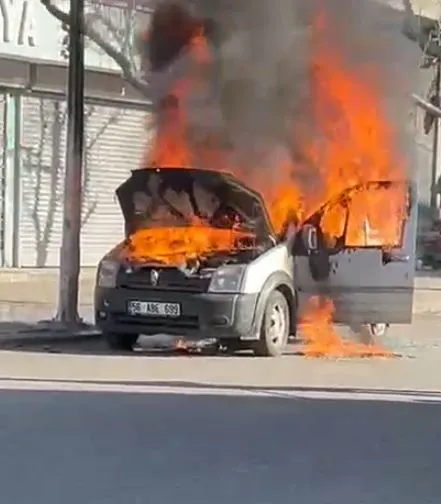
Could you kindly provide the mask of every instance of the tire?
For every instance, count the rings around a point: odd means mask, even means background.
[[[381,343],[381,339],[385,337],[389,328],[389,323],[376,323],[374,324],[369,324],[357,326],[352,326],[351,329],[356,336],[360,343],[368,345],[376,345]]]
[[[389,328],[389,324],[387,323],[379,323],[375,324],[370,324],[369,327],[370,334],[375,338],[383,338],[387,333]]]
[[[279,291],[275,289],[269,296],[266,304],[261,327],[259,340],[253,344],[253,348],[255,356],[268,357],[277,357],[282,355],[284,350],[287,345],[290,329],[290,315],[288,302],[283,294]]]
[[[132,351],[137,341],[139,336],[136,334],[112,333],[105,333],[104,336],[108,346],[111,350],[124,351]]]

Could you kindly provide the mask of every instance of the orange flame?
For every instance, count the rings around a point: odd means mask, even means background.
[[[345,63],[343,53],[329,42],[332,31],[322,15],[315,25],[315,42],[313,52],[312,94],[315,98],[313,115],[319,133],[317,142],[308,144],[307,148],[311,164],[318,167],[318,178],[321,182],[320,190],[316,194],[308,193],[311,206],[317,206],[349,187],[371,181],[401,180],[405,178],[404,163],[398,153],[394,131],[386,115],[381,99],[382,94],[373,68],[356,68]],[[375,246],[386,247],[398,246],[402,238],[402,224],[408,196],[406,186],[402,184],[380,189],[361,191],[351,202],[345,245],[351,247]],[[317,357],[326,355],[331,357],[392,356],[391,352],[375,344],[369,345],[345,341],[333,325],[334,304],[331,299],[310,298],[307,310],[301,321],[306,344],[305,355]],[[337,204],[322,222],[322,231],[329,237],[342,235],[345,213]]]
[[[379,180],[402,180],[404,176],[404,163],[399,154],[396,142],[395,132],[386,114],[379,82],[380,78],[372,67],[350,64],[345,59],[344,52],[330,42],[333,37],[332,28],[327,25],[326,19],[322,13],[315,25],[315,40],[312,51],[311,93],[314,98],[312,114],[317,128],[316,140],[309,143],[307,148],[311,164],[318,168],[318,178],[322,187],[318,193],[308,193],[309,199],[317,205],[327,200],[349,187],[362,183]]]
[[[202,28],[197,27],[188,45],[178,57],[178,61],[173,64],[177,65],[185,63],[185,68],[180,71],[185,73],[174,84],[169,95],[165,97],[160,105],[156,137],[151,151],[144,162],[146,166],[156,166],[174,168],[194,167],[197,163],[197,157],[189,137],[190,133],[188,124],[189,108],[188,102],[192,98],[207,91],[211,66],[213,59],[210,48]]]
[[[309,357],[321,357],[325,356],[333,358],[350,357],[366,357],[370,356],[393,357],[393,353],[377,344],[363,344],[344,340],[335,328],[333,324],[334,305],[331,300],[317,297],[312,297],[309,301],[307,308],[300,323],[302,332],[304,336],[305,347],[302,353]]]
[[[187,130],[185,122],[184,113],[177,101],[167,100],[169,101],[164,103],[157,134],[152,151],[149,155],[152,159],[146,165],[174,168],[188,167],[192,166],[192,162],[193,156],[187,140]]]
[[[245,250],[248,246],[242,241],[254,238],[252,234],[234,230],[224,229],[217,229],[197,225],[185,228],[179,227],[159,228],[140,230],[130,237],[129,242],[125,250],[125,258],[140,261],[156,261],[169,265],[177,265],[182,264],[191,259],[197,259],[214,252],[224,251]]]

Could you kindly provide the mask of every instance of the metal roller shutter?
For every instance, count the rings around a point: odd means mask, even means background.
[[[131,170],[139,166],[143,151],[148,143],[146,128],[147,113],[143,110],[126,110],[109,106],[85,106],[85,142],[81,245],[81,266],[94,266],[107,251],[123,238],[124,228],[122,216],[114,194],[116,187],[127,177]],[[20,266],[59,266],[59,249],[61,242],[63,202],[63,180],[65,165],[66,133],[66,104],[47,99],[25,97],[23,101],[22,150],[21,182],[20,257]]]
[[[63,183],[65,163],[66,129],[67,116],[65,104],[54,100],[34,97],[22,97],[22,104],[21,170],[20,174],[21,186],[21,210],[19,232],[19,256],[20,266],[36,267],[55,266],[59,265],[59,249],[61,241],[63,201]]]
[[[5,234],[4,232],[5,228],[4,224],[5,208],[5,138],[6,134],[5,127],[5,119],[6,109],[5,105],[6,99],[4,94],[0,94],[0,99],[0,266],[4,266],[4,254]]]
[[[85,148],[83,191],[83,223],[81,237],[81,263],[85,266],[91,266],[96,265],[103,255],[124,238],[124,225],[121,212],[115,197],[115,190],[128,176],[131,170],[139,167],[143,151],[147,144],[147,134],[145,126],[147,114],[142,110],[125,110],[117,108],[100,106],[87,106],[85,118]]]

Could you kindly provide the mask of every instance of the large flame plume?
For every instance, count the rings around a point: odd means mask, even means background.
[[[166,0],[158,5],[146,38],[146,64],[150,70],[152,91],[156,108],[157,134],[144,159],[144,164],[165,167],[200,167],[231,172],[263,195],[275,230],[281,234],[290,219],[298,222],[323,203],[349,186],[375,180],[402,180],[406,175],[406,161],[400,150],[403,140],[402,132],[391,120],[391,107],[385,102],[392,82],[392,61],[397,55],[390,51],[387,40],[377,35],[375,42],[369,41],[373,31],[366,30],[366,25],[375,24],[369,2],[328,1],[258,0],[231,3],[226,0],[208,0],[200,2]],[[173,231],[156,229],[149,237],[138,235],[132,243],[177,257],[198,255],[207,247],[213,250],[225,245],[227,234],[196,226],[177,239]],[[389,245],[394,239],[397,229],[385,222],[384,212],[374,212],[380,201],[366,192],[360,199],[360,223],[369,208],[371,225],[377,230],[379,245]],[[312,327],[314,318],[321,327],[329,327],[332,302],[322,305],[313,301],[307,315],[307,326]],[[393,208],[398,208],[406,194],[398,189],[383,197]],[[325,337],[335,352],[337,337],[330,329]],[[317,338],[310,336],[311,346],[317,349]],[[340,226],[341,222],[329,222],[330,227]],[[179,250],[172,249],[179,242]]]

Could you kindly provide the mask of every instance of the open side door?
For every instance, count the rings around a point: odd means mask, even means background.
[[[329,202],[309,218],[299,233],[295,245],[295,281],[298,292],[300,313],[310,297],[319,295],[332,299],[335,306],[335,322],[345,324],[410,323],[412,318],[415,265],[415,250],[417,215],[416,195],[414,186],[405,182],[373,182],[347,190]]]

